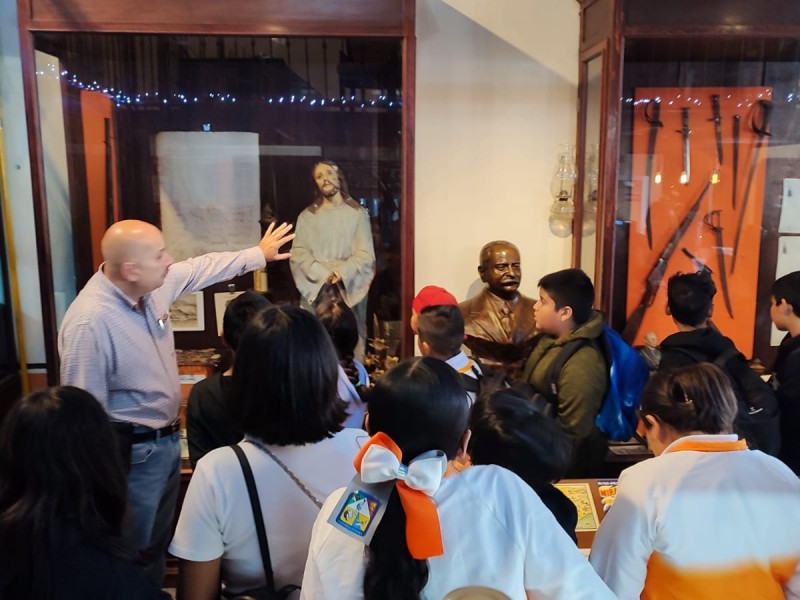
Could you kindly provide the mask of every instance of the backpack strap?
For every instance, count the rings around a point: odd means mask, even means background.
[[[568,360],[584,345],[590,341],[585,338],[578,338],[565,343],[559,352],[550,364],[547,369],[545,380],[547,387],[544,394],[552,404],[557,404],[558,392],[559,392],[558,381],[561,371]]]
[[[719,355],[713,362],[716,366],[727,372],[726,366],[729,360],[741,354],[736,347],[732,347],[727,350]]]

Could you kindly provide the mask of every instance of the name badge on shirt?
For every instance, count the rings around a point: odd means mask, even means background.
[[[394,485],[394,481],[377,484],[370,484],[364,483],[357,474],[346,489],[328,520],[333,527],[366,545],[370,543],[376,529],[386,511],[386,506]]]

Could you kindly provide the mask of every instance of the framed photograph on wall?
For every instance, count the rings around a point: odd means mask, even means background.
[[[202,290],[179,297],[170,307],[169,316],[174,331],[205,331],[204,306],[204,298]]]

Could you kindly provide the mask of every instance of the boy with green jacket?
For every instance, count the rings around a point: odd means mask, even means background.
[[[564,364],[557,376],[556,416],[561,426],[572,438],[574,449],[573,463],[567,477],[601,477],[608,446],[607,440],[594,423],[601,407],[608,387],[608,367],[598,339],[603,333],[604,319],[601,313],[592,309],[594,289],[590,278],[580,269],[566,269],[545,276],[538,282],[539,298],[534,307],[537,329],[543,334],[526,361],[523,379],[533,386],[538,393],[550,398],[549,367],[566,343],[582,338],[587,340]]]

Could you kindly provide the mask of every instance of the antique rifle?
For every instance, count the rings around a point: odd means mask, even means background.
[[[744,217],[746,210],[751,188],[758,163],[761,150],[765,140],[772,133],[768,131],[769,122],[773,106],[772,101],[762,99],[757,101],[756,106],[756,110],[761,110],[761,122],[757,124],[755,115],[751,121],[751,126],[757,137],[756,145],[752,153],[751,162],[749,169],[748,176],[742,201],[739,212],[736,231],[733,246],[733,253],[731,263],[731,272],[733,275],[737,258]]]
[[[664,126],[660,119],[660,98],[656,98],[645,105],[644,110],[644,117],[650,126],[646,167],[646,174],[643,184],[642,200],[645,213],[645,222],[648,247],[652,249],[651,201],[651,189],[653,161],[656,145],[658,130]]]
[[[680,223],[665,246],[644,282],[645,288],[641,300],[628,318],[622,334],[627,343],[632,343],[642,323],[646,311],[654,301],[666,271],[667,264],[683,236],[693,221],[699,210],[702,202],[711,185],[710,179],[706,184],[701,193],[684,218]]]
[[[740,124],[741,119],[740,115],[734,115],[733,120],[733,154],[732,177],[732,208],[736,210],[737,184],[738,180],[739,150]]]
[[[692,133],[689,127],[689,107],[681,107],[682,128],[676,131],[682,135],[683,139],[683,170],[680,176],[680,183],[684,185],[688,185],[691,177],[691,169],[690,146],[689,136]]]
[[[705,215],[703,219],[704,224],[710,228],[715,233],[719,271],[719,276],[722,289],[725,306],[729,316],[733,319],[733,315],[725,266],[725,262],[723,238],[723,229],[721,225],[720,210],[713,210]]]

